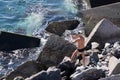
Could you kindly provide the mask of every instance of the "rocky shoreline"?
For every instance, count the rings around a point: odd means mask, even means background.
[[[120,59],[119,61],[120,55],[120,28],[116,26],[117,24],[116,25],[107,19],[111,19],[115,22],[116,17],[112,19],[112,18],[108,16],[104,17],[105,16],[99,17],[94,16],[94,18],[98,20],[98,22],[92,22],[94,19],[93,20],[87,15],[90,10],[96,10],[96,7],[95,9],[91,9],[85,12],[84,10],[83,13],[83,20],[88,19],[85,21],[85,25],[81,25],[85,27],[86,35],[91,35],[91,37],[88,36],[88,45],[92,43],[92,42],[96,42],[99,43],[100,46],[97,52],[93,52],[95,51],[91,49],[88,51],[86,51],[86,58],[89,57],[88,62],[90,63],[85,67],[83,67],[80,60],[82,59],[78,58],[73,62],[70,61],[70,57],[75,49],[76,49],[76,46],[69,42],[70,41],[65,40],[64,32],[67,30],[73,30],[77,28],[77,26],[79,27],[80,22],[76,20],[71,20],[58,22],[54,22],[50,23],[46,29],[46,31],[51,33],[53,34],[49,36],[45,45],[37,60],[33,61],[28,61],[22,64],[16,69],[9,74],[7,75],[3,78],[0,80],[119,80],[120,78],[120,69],[119,71],[120,65]],[[108,5],[105,7],[109,7],[114,6],[120,4],[120,3],[115,3],[111,5]],[[91,12],[90,16],[94,15]],[[106,15],[108,13],[103,13],[104,16],[104,14]],[[102,8],[104,7],[100,7],[100,9]],[[89,23],[89,24],[86,23],[90,22]]]

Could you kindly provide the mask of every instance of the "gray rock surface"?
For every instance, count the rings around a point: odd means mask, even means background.
[[[120,9],[119,11],[120,7],[120,2],[116,3],[108,5],[98,7],[89,9],[82,12],[83,16],[83,22],[85,23],[86,27],[87,35],[89,35],[92,30],[99,21],[104,18],[108,19],[118,26],[119,28],[120,26],[120,22],[119,24],[120,18]]]
[[[63,79],[63,76],[65,80],[69,80],[70,79],[70,75],[73,74],[73,73],[75,69],[75,63],[71,62],[69,57],[65,57],[61,63],[57,66],[61,71],[61,76]]]
[[[40,45],[40,39],[39,38],[27,36],[14,33],[7,32],[3,31],[0,31],[0,43],[1,47],[0,45],[0,51],[9,51],[7,52],[12,51],[17,49],[30,48],[39,47]]]
[[[51,66],[56,66],[63,60],[64,56],[71,56],[73,52],[76,48],[75,46],[62,38],[56,35],[51,35],[53,36],[50,36],[44,47],[37,60],[41,65],[45,65],[43,66],[47,68],[46,69]]]
[[[21,76],[18,76],[13,79],[15,80],[23,80],[25,79]]]
[[[41,72],[41,68],[40,64],[39,64],[35,61],[30,61],[26,62],[21,65],[7,76],[6,79],[7,80],[12,80],[16,77],[18,76],[22,76],[24,78],[30,77],[30,76],[39,72],[40,70]]]
[[[90,45],[90,42],[96,42],[100,44],[100,48],[101,46],[103,48],[105,44],[105,43],[109,42],[107,43],[113,43],[120,40],[120,34],[119,36],[120,32],[120,28],[113,24],[113,23],[106,19],[103,19],[98,23],[97,24],[92,31],[87,39],[86,44],[88,41]]]
[[[77,75],[71,76],[71,78],[73,80],[97,80],[103,77],[105,77],[105,74],[103,70],[99,69],[91,68],[93,69],[88,69],[84,71],[80,72],[82,73],[75,74]]]
[[[26,80],[61,80],[60,70],[54,67],[50,67],[50,69],[49,67],[47,71],[42,71],[34,75],[29,78],[25,79]]]
[[[53,33],[60,36],[66,31],[64,30],[72,30],[76,28],[78,26],[79,22],[78,20],[68,20],[70,21],[65,21],[53,22],[49,23],[46,29],[46,31],[51,32],[49,33]]]
[[[120,74],[120,60],[118,59],[113,56],[113,57],[110,58],[108,66],[109,70],[109,75]]]
[[[114,76],[110,76],[106,78],[98,79],[101,80],[120,80],[120,74]]]
[[[42,71],[40,72],[39,72],[35,74],[30,77],[25,79],[26,80],[48,80],[48,77],[46,71]]]
[[[47,71],[48,79],[49,80],[61,80],[60,70],[54,67],[49,67]]]

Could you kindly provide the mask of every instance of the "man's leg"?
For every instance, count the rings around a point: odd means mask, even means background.
[[[85,68],[85,53],[83,51],[82,53],[83,65]]]
[[[73,53],[71,57],[71,61],[73,61],[77,55],[78,54],[78,50],[76,49]]]

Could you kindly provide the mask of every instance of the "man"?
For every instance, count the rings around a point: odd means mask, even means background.
[[[84,47],[85,42],[85,38],[84,38],[83,34],[78,34],[74,33],[73,35],[72,33],[72,43],[74,43],[75,44],[77,48],[73,53],[71,57],[71,61],[72,61],[76,58],[75,57],[79,55],[79,52],[81,54],[83,61],[83,66],[85,66],[85,55],[84,50],[82,51],[77,50],[79,49],[83,49]]]

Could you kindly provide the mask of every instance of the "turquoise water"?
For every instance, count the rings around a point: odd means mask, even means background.
[[[0,0],[0,30],[12,32],[23,34],[32,35],[35,31],[39,29],[44,28],[44,24],[45,26],[48,22],[60,20],[64,19],[62,20],[73,18],[75,18],[75,16],[78,10],[77,10],[75,5],[72,2],[72,0]]]
[[[0,0],[0,29],[1,31],[5,31],[17,33],[28,35],[32,35],[34,36],[37,34],[41,33],[41,30],[45,30],[44,29],[47,25],[49,22],[63,20],[73,19],[78,16],[76,16],[79,10],[83,8],[81,7],[77,8],[78,3],[74,1],[78,1],[76,0],[40,0]],[[7,74],[14,69],[20,64],[25,61],[26,61],[26,58],[32,59],[38,54],[35,53],[39,53],[40,49],[36,50],[29,49],[25,50],[27,49],[23,50],[18,50],[11,53],[8,53],[0,52],[0,77],[1,77],[5,74]]]

